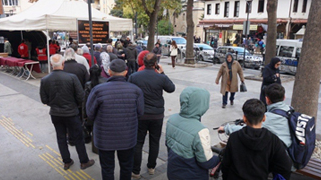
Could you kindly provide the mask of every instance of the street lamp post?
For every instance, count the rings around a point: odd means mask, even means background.
[[[247,13],[247,17],[245,29],[245,40],[248,41],[247,38],[248,27],[249,19],[249,14],[250,4],[252,7],[252,0],[247,0],[246,3]],[[247,44],[244,44],[243,60],[243,67],[245,67],[245,57],[246,47],[245,45]]]

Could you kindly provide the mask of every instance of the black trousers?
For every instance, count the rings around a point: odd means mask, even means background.
[[[138,120],[138,125],[137,144],[135,148],[134,161],[133,173],[138,174],[140,173],[141,168],[142,154],[142,150],[147,132],[148,130],[149,134],[149,153],[147,167],[150,168],[155,168],[156,166],[156,161],[158,156],[159,150],[159,143],[161,135],[163,122],[163,119],[154,119],[152,120]]]
[[[86,150],[83,138],[82,129],[81,123],[78,115],[76,116],[69,117],[53,116],[52,114],[51,118],[54,125],[56,131],[59,150],[62,157],[64,163],[70,163],[71,161],[70,154],[67,143],[67,135],[66,137],[67,132],[70,137],[72,137],[74,143],[77,151],[80,162],[81,163],[87,163],[89,160]]]
[[[120,180],[131,180],[131,175],[133,166],[133,162],[134,148],[130,148],[132,149],[124,150],[117,150],[117,155],[120,167]],[[99,156],[102,174],[102,179],[105,180],[114,180],[115,159],[115,150],[111,151],[107,151],[99,150]]]

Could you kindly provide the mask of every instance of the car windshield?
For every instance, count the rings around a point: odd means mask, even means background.
[[[243,55],[244,51],[244,48],[233,48],[235,52],[236,50],[238,53],[238,55]],[[245,50],[246,55],[250,55],[249,51]]]
[[[145,46],[147,46],[147,41],[142,41],[142,44]]]
[[[203,50],[212,50],[214,49],[210,46],[205,44],[197,44],[197,45],[200,49],[202,46]]]
[[[186,40],[183,38],[172,38],[172,41],[173,39],[176,43],[177,44],[186,44]]]

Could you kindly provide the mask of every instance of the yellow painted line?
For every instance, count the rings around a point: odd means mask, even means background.
[[[5,116],[1,116],[4,118],[1,120],[6,121],[7,121],[11,124],[14,125],[13,121],[11,119],[11,121],[7,118]]]
[[[58,166],[60,165],[55,162],[49,157],[45,154],[42,154],[42,156],[43,156],[54,165],[58,167],[60,167]]]
[[[67,175],[73,180],[77,180],[70,174]]]
[[[14,126],[11,125],[7,122],[6,124],[11,127],[13,128],[13,130],[22,136],[24,136],[22,137],[26,139],[30,142],[31,142],[33,141],[20,131]]]
[[[33,135],[31,132],[27,131],[27,132],[30,136],[34,136]]]
[[[59,161],[59,159],[53,157],[50,153],[45,153],[49,156],[60,165],[64,165],[65,164],[61,161]]]
[[[63,176],[65,175],[59,171],[61,170],[59,170],[55,167],[53,165],[40,155],[37,155],[42,159],[49,165],[54,169],[60,174]]]
[[[68,169],[69,174],[70,173],[79,180],[83,180],[77,176],[72,170]]]
[[[75,172],[84,179],[86,180],[87,178],[78,171]]]
[[[80,170],[80,172],[90,179],[94,180],[94,179],[82,170]]]
[[[20,136],[19,138],[15,133],[11,132],[12,131],[1,122],[0,123],[1,125],[14,136],[19,140],[25,145],[28,147],[29,147],[29,145],[25,143],[21,138],[20,140]]]
[[[64,176],[65,179],[70,180],[67,176]]]
[[[2,122],[1,122],[3,126],[7,127],[8,129],[6,129],[10,132],[12,133],[10,134],[16,135],[16,138],[18,135],[19,139],[20,139],[24,141],[25,143],[26,141],[26,145],[27,143],[29,148],[29,145],[33,147],[34,148],[36,147],[33,145],[24,138],[21,134],[21,133],[16,131],[15,129],[16,128],[7,124],[5,124]],[[11,130],[8,130],[9,128]]]
[[[60,153],[59,153],[50,147],[51,146],[46,145],[46,147],[54,153],[56,154],[60,157],[61,157]]]

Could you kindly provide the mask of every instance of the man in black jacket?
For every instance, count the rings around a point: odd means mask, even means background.
[[[244,114],[243,119],[247,126],[243,127],[242,129],[231,134],[228,141],[224,155],[222,165],[223,179],[226,180],[245,179],[254,180],[264,180],[268,179],[268,174],[271,172],[283,176],[286,180],[290,179],[291,171],[292,161],[286,152],[285,146],[278,137],[266,129],[262,128],[262,124],[265,120],[265,105],[259,99],[250,99],[245,102],[242,108]]]
[[[50,106],[50,113],[53,125],[54,124],[57,136],[58,147],[64,163],[64,169],[67,171],[74,162],[70,157],[70,153],[68,149],[67,142],[66,134],[68,130],[69,135],[73,137],[76,148],[80,160],[81,166],[80,164],[81,169],[85,169],[93,165],[96,162],[93,160],[89,160],[84,143],[83,138],[81,127],[81,123],[78,116],[79,112],[78,108],[81,104],[83,100],[84,96],[84,92],[82,87],[77,77],[77,76],[63,71],[64,65],[64,60],[62,56],[58,54],[52,55],[50,60],[53,68],[53,72],[41,79],[40,94],[41,99],[42,103]]]
[[[75,59],[75,53],[73,49],[71,48],[67,48],[64,54],[65,61],[64,66],[64,71],[70,73],[75,74],[79,80],[84,90],[85,83],[89,80],[89,75],[86,68],[83,64],[77,63],[77,61]]]
[[[131,43],[133,42],[129,42],[129,44],[127,48],[126,49],[128,71],[128,76],[129,76],[135,72],[136,72],[136,60],[138,55],[137,52],[136,48],[134,44]]]
[[[164,74],[163,70],[160,65],[159,71],[157,73],[155,70],[157,63],[157,56],[153,53],[148,53],[144,59],[145,69],[141,71],[135,73],[130,76],[128,81],[136,85],[141,88],[144,94],[145,111],[143,116],[139,117],[138,126],[137,144],[135,148],[134,163],[132,178],[140,178],[140,173],[142,157],[142,149],[147,132],[149,132],[149,154],[147,166],[150,175],[153,175],[156,165],[156,160],[158,156],[159,150],[159,142],[162,130],[163,121],[164,115],[164,105],[163,90],[169,93],[174,92],[175,86],[171,80]]]

